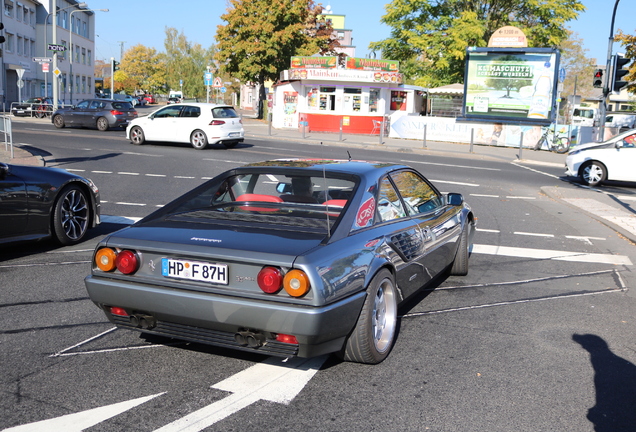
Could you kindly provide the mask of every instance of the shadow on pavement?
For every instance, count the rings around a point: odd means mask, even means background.
[[[636,430],[636,366],[630,362],[612,353],[604,339],[598,336],[590,334],[574,334],[571,338],[589,352],[591,361],[595,374],[594,380],[596,393],[596,405],[588,410],[587,418],[593,423],[596,432],[608,432],[631,431]]]

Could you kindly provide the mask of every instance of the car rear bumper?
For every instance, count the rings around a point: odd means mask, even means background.
[[[260,353],[268,355],[310,357],[341,350],[346,338],[356,323],[365,298],[365,292],[361,292],[335,303],[321,307],[311,307],[199,292],[178,290],[170,288],[110,279],[91,275],[86,278],[85,282],[89,296],[104,311],[111,322],[120,327],[206,344]],[[151,317],[155,324],[152,328],[141,328],[126,317],[112,315],[109,308],[113,306],[124,308],[129,315],[138,314]],[[246,330],[264,336],[264,343],[259,347],[241,346],[235,338],[237,333]],[[291,344],[274,341],[276,333],[296,336],[299,344]]]

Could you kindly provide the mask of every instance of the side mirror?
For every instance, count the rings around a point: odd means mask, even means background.
[[[615,142],[615,148],[618,149],[623,148],[625,144],[624,140],[619,140]]]
[[[2,180],[6,178],[9,172],[9,167],[8,165],[4,163],[0,163],[0,180]]]
[[[460,206],[463,204],[464,200],[462,195],[458,193],[448,193],[447,198],[447,204],[453,206]]]

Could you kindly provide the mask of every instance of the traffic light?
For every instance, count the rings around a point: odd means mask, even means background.
[[[610,88],[614,91],[618,92],[629,83],[621,79],[629,73],[629,69],[624,66],[631,61],[619,54],[614,55],[612,84]]]
[[[597,69],[594,73],[593,83],[593,87],[596,88],[602,88],[603,86],[603,82],[602,78],[603,76],[603,70],[601,69]]]
[[[116,71],[120,69],[119,65],[120,63],[113,59],[112,62],[112,67],[114,71]]]
[[[0,35],[0,43],[4,43],[6,40],[5,36],[4,35]],[[4,24],[0,22],[0,31],[4,29]]]

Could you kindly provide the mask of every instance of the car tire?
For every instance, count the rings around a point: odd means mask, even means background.
[[[99,117],[97,120],[96,125],[98,130],[101,131],[107,131],[109,128],[108,120],[104,117]]]
[[[56,128],[64,128],[65,126],[65,124],[63,116],[58,114],[53,118],[53,122]]]
[[[369,285],[366,298],[361,312],[355,327],[345,343],[341,357],[346,361],[370,364],[376,364],[382,362],[388,355],[393,345],[397,327],[397,292],[393,275],[388,269],[382,269],[374,276]]]
[[[90,201],[85,191],[77,186],[71,185],[61,191],[54,206],[53,223],[53,233],[56,240],[63,245],[72,245],[80,242],[88,230],[91,217]]]
[[[461,233],[458,248],[452,265],[449,274],[452,276],[463,276],[468,275],[470,250],[469,236],[472,223],[468,220]]]
[[[591,161],[586,163],[580,168],[579,172],[579,176],[582,181],[586,184],[593,187],[601,183],[606,180],[607,176],[607,170],[605,166],[601,163],[597,161]]]
[[[194,148],[198,150],[202,150],[206,148],[208,144],[208,140],[206,134],[201,130],[196,130],[192,132],[190,139],[191,144]]]
[[[223,141],[223,145],[227,148],[234,148],[238,143],[238,141]]]
[[[144,144],[145,140],[145,136],[143,131],[141,127],[137,126],[135,126],[131,129],[130,134],[130,139],[132,144],[136,145],[140,145]]]

